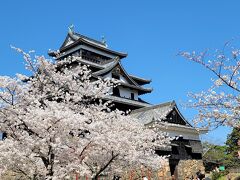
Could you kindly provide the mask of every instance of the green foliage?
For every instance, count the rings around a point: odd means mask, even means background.
[[[203,157],[203,159],[209,161],[218,163],[222,163],[224,160],[227,154],[226,151],[227,146],[226,148],[226,146],[222,146],[210,144],[205,142],[204,144],[203,142],[203,148],[207,150],[206,151]]]
[[[226,169],[233,167],[238,167],[240,162],[239,161],[237,158],[234,158],[233,154],[228,152],[228,146],[225,145],[223,146],[211,144],[204,142],[203,144],[203,148],[205,152],[203,155],[203,160],[205,165],[206,171],[210,171],[214,169],[214,168],[219,165],[223,165],[227,168]]]
[[[226,145],[222,146],[210,144],[206,142],[203,143],[203,147],[205,151],[203,158],[203,159],[206,165],[209,162],[215,163],[217,164],[221,164],[225,166],[226,168],[230,168],[239,167],[240,163],[240,159],[238,158],[238,154],[239,148],[238,141],[240,138],[240,128],[236,128],[238,127],[232,129],[234,130],[229,134],[227,138]],[[210,167],[209,170],[213,168],[214,167]]]
[[[228,166],[231,167],[239,167],[240,163],[240,159],[238,157],[239,146],[238,145],[238,140],[240,140],[240,129],[239,127],[237,128],[238,127],[234,128],[233,129],[232,133],[228,135],[226,143],[227,146],[226,151],[228,156],[230,157]]]
[[[212,180],[218,180],[222,177],[228,174],[229,172],[225,170],[226,171],[214,172],[212,174]]]

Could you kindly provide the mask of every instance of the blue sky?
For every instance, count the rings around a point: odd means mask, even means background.
[[[151,85],[154,89],[153,93],[145,96],[144,99],[154,104],[161,103],[166,101],[175,100],[179,105],[183,102],[187,101],[187,94],[189,91],[196,92],[207,89],[211,83],[209,78],[213,75],[203,68],[176,55],[181,50],[185,50],[190,51],[194,50],[201,51],[207,48],[221,48],[225,42],[232,38],[239,37],[240,28],[239,24],[240,10],[239,12],[240,1],[234,0],[229,1],[225,0],[180,0],[123,0],[119,1],[105,0],[90,0],[86,1],[78,0],[67,1],[59,0],[43,0],[39,1],[25,0],[20,1],[14,0],[0,1],[0,20],[1,24],[0,33],[0,75],[8,75],[13,76],[16,72],[25,73],[22,58],[10,48],[10,44],[28,50],[34,49],[39,54],[47,55],[48,49],[58,49],[67,34],[67,27],[73,23],[75,27],[75,31],[99,40],[104,35],[110,48],[128,53],[128,57],[122,62],[128,72],[139,76],[153,79]],[[223,144],[230,129],[221,128],[203,137],[204,139],[216,143]],[[185,117],[190,120],[196,112],[189,109],[184,109],[180,108]]]

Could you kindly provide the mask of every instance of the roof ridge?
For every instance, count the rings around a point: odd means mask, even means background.
[[[174,107],[176,104],[174,100],[172,101],[170,101],[155,105],[148,107],[146,107],[138,109],[132,111],[131,114],[132,114],[143,111],[147,111],[153,109],[155,109],[160,107],[169,106],[167,105]]]
[[[98,48],[98,50],[102,50],[115,56],[115,55],[120,57],[120,59],[127,57],[127,53],[121,52],[116,51],[108,48],[106,44],[102,42],[91,38],[81,34],[75,32],[69,31],[63,43],[60,47],[59,49],[60,53],[64,52],[73,47],[77,45],[79,45],[79,43],[86,43],[88,45],[92,46],[94,48]],[[69,44],[67,44],[67,43],[70,38],[73,42]],[[49,53],[53,56],[57,56],[53,53]]]
[[[79,33],[74,32],[73,34],[79,36],[79,37],[87,39],[96,43],[100,44],[104,46],[106,46],[106,44],[100,41],[89,37],[81,34]]]

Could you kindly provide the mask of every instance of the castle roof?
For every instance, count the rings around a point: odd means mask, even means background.
[[[70,30],[67,35],[63,43],[59,49],[59,53],[62,53],[79,45],[85,45],[93,47],[104,52],[106,52],[113,55],[118,56],[122,59],[123,58],[127,56],[127,53],[124,53],[112,50],[107,47],[106,43],[104,43],[102,42],[88,37]],[[57,52],[55,51],[49,51],[48,54],[53,57],[56,57]]]
[[[131,109],[140,108],[150,106],[149,104],[145,102],[140,100],[138,96],[144,94],[152,92],[152,88],[147,88],[142,86],[151,82],[151,80],[146,79],[128,74],[124,68],[121,63],[121,59],[127,56],[127,54],[115,51],[108,48],[105,41],[99,41],[80,34],[73,31],[73,26],[69,28],[69,31],[64,41],[60,47],[58,51],[50,51],[49,55],[56,58],[57,61],[60,61],[70,56],[75,57],[74,60],[68,61],[74,68],[78,63],[86,65],[90,68],[92,75],[93,79],[101,78],[103,79],[108,78],[112,78],[118,81],[117,87],[112,89],[112,96],[120,96],[118,97],[110,97],[114,98],[114,102],[119,102],[119,104],[128,104],[132,106]]]
[[[167,102],[160,104],[151,106],[138,109],[132,111],[131,115],[134,117],[135,117],[141,121],[142,123],[147,124],[151,123],[154,121],[159,121],[159,122],[166,119],[167,115],[168,116],[174,109],[184,122],[185,122],[186,126],[192,127],[192,126],[183,116],[178,109],[177,105],[176,105],[175,101],[169,101],[171,102]]]
[[[120,81],[119,80],[119,84],[125,87],[128,87],[133,89],[137,89],[140,95],[143,94],[152,92],[153,89],[151,88],[145,88],[140,85],[130,76],[128,74],[122,65],[121,66],[120,60],[119,58],[115,58],[112,62],[106,65],[105,68],[100,70],[93,73],[93,76],[102,76],[114,70],[114,68],[118,67],[119,69],[119,71],[123,72],[124,77],[128,80],[128,83]]]

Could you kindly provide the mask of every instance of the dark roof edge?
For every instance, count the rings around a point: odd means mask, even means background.
[[[86,39],[90,41],[92,41],[96,43],[101,45],[106,46],[106,44],[102,42],[89,37],[81,34],[77,33],[74,32],[73,34],[81,37]]]
[[[160,108],[158,107],[170,106],[172,110],[175,108],[177,112],[180,116],[186,123],[187,124],[191,127],[193,127],[185,118],[179,110],[175,101],[174,100],[172,101],[166,102],[161,104],[150,106],[151,107],[146,107],[138,109],[132,111],[131,114],[134,114],[135,113],[147,111],[153,109]],[[167,116],[170,112],[166,115]]]
[[[151,107],[146,107],[138,109],[132,111],[131,114],[134,113],[132,114],[144,111],[147,111],[153,109],[160,108],[158,107],[171,106],[173,108],[176,104],[174,100],[172,101],[170,101],[156,105],[150,106]]]
[[[179,110],[176,104],[174,105],[176,106],[174,106],[180,116],[189,126],[193,127],[185,118]]]
[[[148,92],[149,93],[153,91],[153,88],[146,88],[139,86],[135,86],[121,82],[120,81],[120,85],[131,88],[140,90],[141,91]]]
[[[94,47],[104,51],[106,51],[112,54],[114,54],[120,57],[121,58],[127,57],[128,54],[127,53],[119,52],[112,50],[109,49],[104,45],[100,42],[91,38],[90,38],[86,36],[80,35],[75,35],[78,33],[72,34],[73,33],[68,33],[68,34],[65,39],[59,50],[61,52],[67,50],[72,47],[76,45],[80,42],[82,42],[91,46],[95,46]],[[66,46],[64,46],[68,38],[69,36],[74,42]],[[78,38],[74,37],[72,36],[78,36]]]
[[[149,79],[146,79],[133,75],[128,75],[135,80],[141,81],[142,82],[149,83],[153,80]]]
[[[142,87],[136,83],[128,74],[124,68],[121,64],[120,62],[120,58],[118,57],[116,57],[114,61],[116,62],[114,63],[113,63],[109,66],[102,70],[95,72],[94,75],[100,75],[105,74],[109,72],[118,65],[120,66],[120,67],[123,71],[127,78],[137,87]]]

